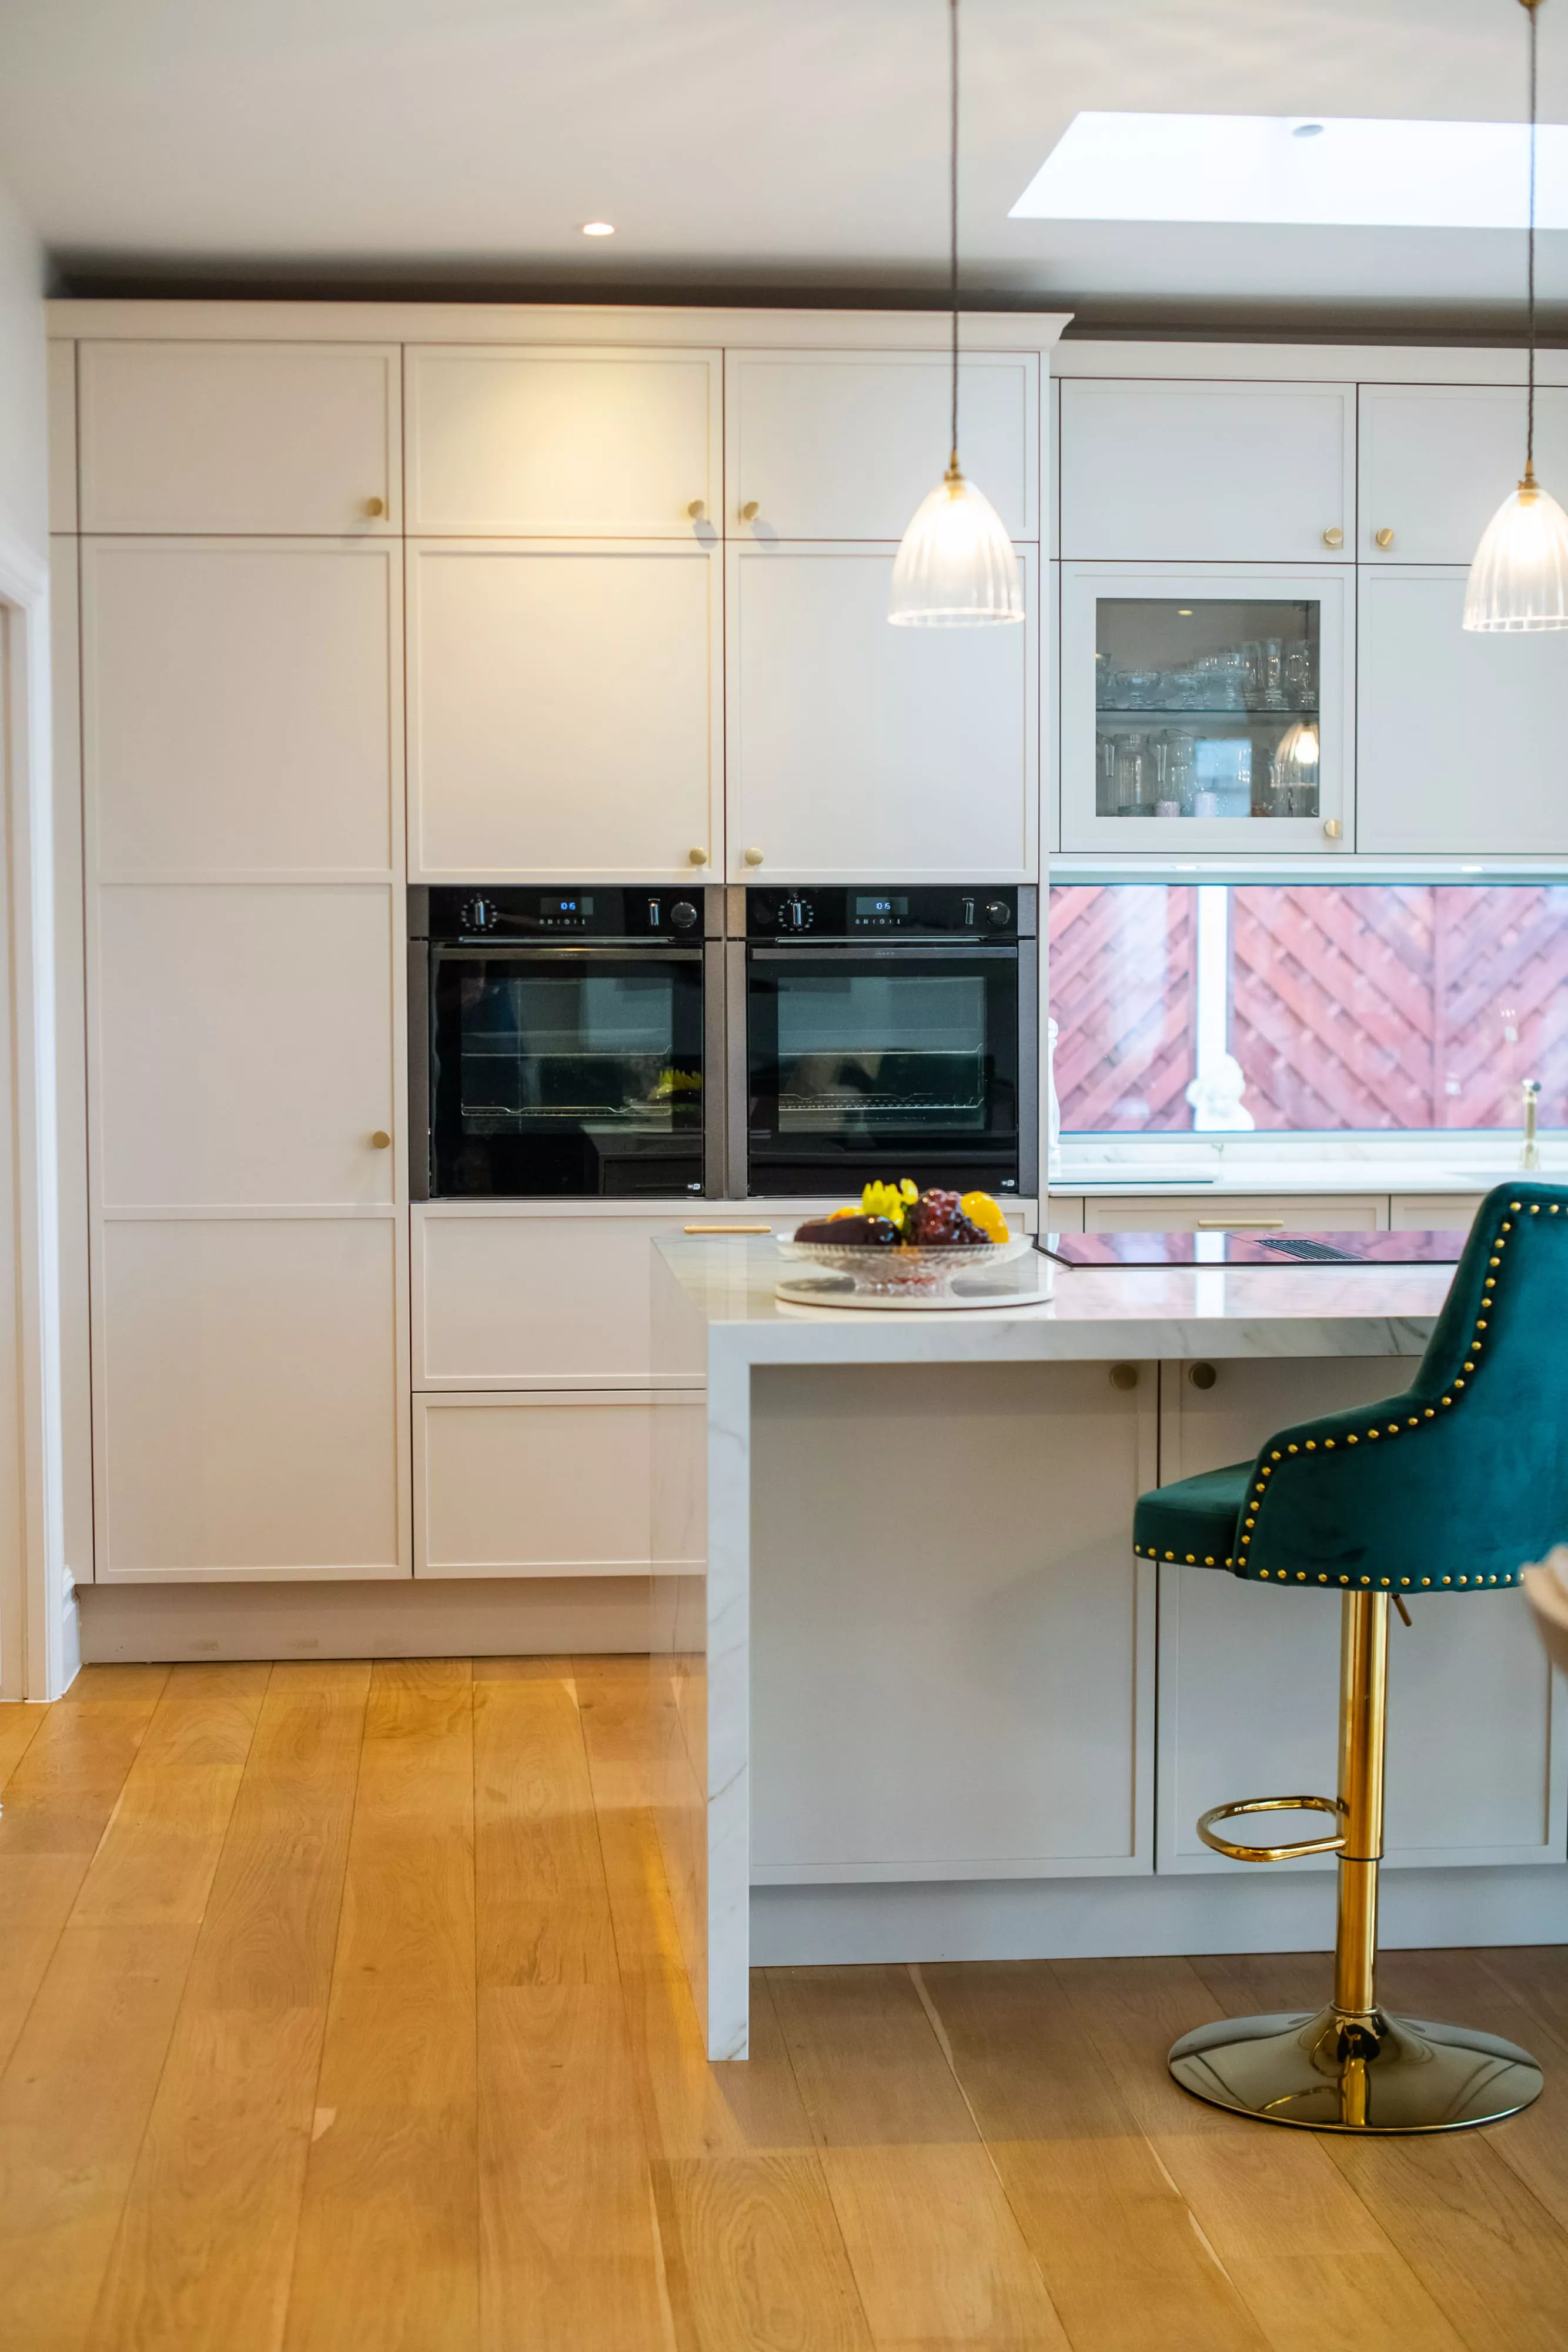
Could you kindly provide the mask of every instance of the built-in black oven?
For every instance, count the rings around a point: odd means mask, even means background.
[[[849,1192],[871,1178],[910,1176],[922,1185],[1032,1195],[1038,1188],[1038,893],[1034,887],[890,887],[873,888],[751,888],[733,894],[728,951],[730,1174],[732,1191],[753,1195]]]
[[[409,891],[412,1197],[695,1196],[723,1192],[723,889],[634,889],[591,885],[580,888],[417,887]]]

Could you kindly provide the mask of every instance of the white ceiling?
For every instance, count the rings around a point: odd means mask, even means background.
[[[570,289],[701,288],[936,295],[945,277],[945,10],[942,0],[0,0],[0,172],[69,278],[199,271],[207,282],[264,275]],[[1010,221],[1008,211],[1079,109],[1517,119],[1523,108],[1525,16],[1515,0],[965,0],[964,268],[971,290],[1111,318],[1209,309],[1218,321],[1275,310],[1343,313],[1348,326],[1419,313],[1504,317],[1522,288],[1521,239],[1508,233]],[[1542,16],[1542,116],[1568,121],[1568,0]],[[1543,240],[1542,289],[1549,299],[1568,272],[1558,236]],[[618,225],[615,238],[584,240],[579,225],[598,215]]]

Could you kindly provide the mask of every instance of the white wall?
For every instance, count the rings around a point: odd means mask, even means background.
[[[0,189],[0,658],[4,662],[0,744],[5,822],[0,835],[0,1697],[53,1696],[74,1671],[66,1622],[60,1530],[51,950],[46,353],[42,255],[24,219]]]
[[[47,549],[45,334],[42,307],[42,258],[35,238],[5,194],[0,187],[0,530],[42,559]]]

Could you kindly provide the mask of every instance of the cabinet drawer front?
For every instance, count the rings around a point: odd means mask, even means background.
[[[730,353],[727,363],[726,531],[797,539],[900,540],[916,507],[941,478],[951,434],[949,361],[932,354],[776,352]],[[1039,360],[1033,353],[971,353],[961,364],[959,432],[965,472],[991,502],[1016,540],[1039,540]],[[743,518],[741,509],[754,499],[758,509],[754,523]]]
[[[712,529],[721,496],[722,362],[717,351],[632,352],[437,347],[408,350],[408,529],[432,534],[691,537],[704,520],[688,513],[692,502],[703,502]]]
[[[717,653],[719,557],[699,547],[565,542],[480,543],[410,543],[408,577],[411,871],[430,878],[692,877],[694,847],[719,861],[717,765],[723,668]]]
[[[391,1576],[409,1573],[400,1391],[398,1224],[391,1218],[110,1222],[102,1227],[95,1280],[98,1575],[108,1580]]]
[[[1361,386],[1360,396],[1360,483],[1358,561],[1381,566],[1406,563],[1469,564],[1489,520],[1517,482],[1525,460],[1526,409],[1524,390],[1500,386]],[[1539,474],[1549,488],[1568,478],[1568,391],[1542,387],[1536,394],[1536,451]],[[1379,532],[1394,534],[1385,546],[1378,543]]]
[[[731,547],[729,560],[729,871],[736,881],[760,878],[743,862],[748,847],[764,851],[764,872],[802,881],[863,878],[1026,880],[1035,872],[1038,761],[1038,564],[1033,548],[1020,548],[1027,611],[1022,625],[930,632],[887,625],[893,548]]]
[[[1466,632],[1461,625],[1467,574],[1463,569],[1409,568],[1363,573],[1359,596],[1358,846],[1364,851],[1560,856],[1568,851],[1568,797],[1563,793],[1558,745],[1568,691],[1568,635],[1552,632],[1499,635]]]
[[[395,345],[87,341],[78,346],[81,527],[86,531],[349,533],[394,531],[400,528],[401,445],[400,354]]]
[[[610,1397],[544,1393],[528,1396],[478,1395],[422,1396],[414,1399],[416,1574],[431,1577],[647,1574],[651,1566],[651,1502],[654,1449],[671,1440],[698,1445],[705,1415],[702,1403],[625,1394]]]
[[[650,1313],[653,1243],[680,1236],[685,1220],[706,1214],[701,1202],[677,1214],[609,1216],[414,1213],[415,1382],[420,1387],[456,1388],[643,1385],[653,1377]]]
[[[1061,386],[1061,541],[1063,558],[1171,561],[1352,562],[1354,554],[1354,386],[1069,380]],[[1325,543],[1324,532],[1343,533],[1337,548]]]
[[[1083,1229],[1090,1233],[1163,1231],[1195,1232],[1205,1226],[1266,1224],[1294,1233],[1382,1230],[1385,1223],[1385,1203],[1376,1196],[1205,1196],[1085,1199]]]
[[[402,569],[395,543],[340,548],[313,542],[126,540],[83,542],[83,707],[89,845],[98,879],[181,875],[209,879],[392,871],[402,775]]]

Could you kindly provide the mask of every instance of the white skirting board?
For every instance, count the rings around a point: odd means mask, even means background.
[[[1266,1871],[1247,1879],[1202,1875],[1106,1879],[753,1887],[749,1899],[753,1967],[1321,1950],[1333,1947],[1335,1891],[1332,1874]],[[1385,1870],[1381,1879],[1380,1938],[1385,1948],[1461,1948],[1568,1942],[1568,1866],[1536,1866]]]
[[[645,1652],[649,1644],[650,1578],[487,1579],[370,1583],[78,1586],[82,1663],[178,1662],[245,1659],[549,1655]]]

